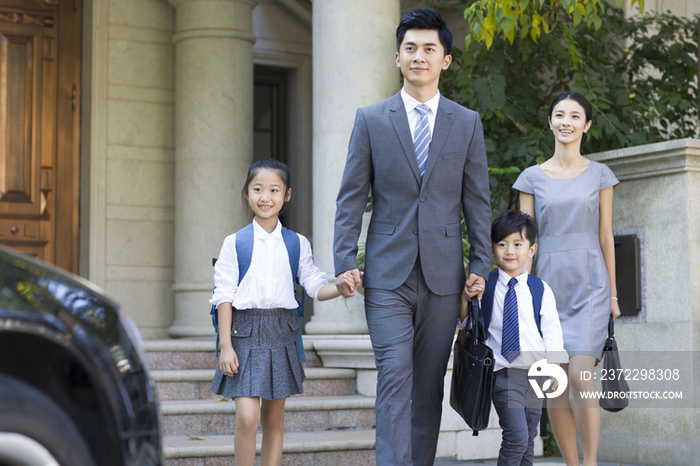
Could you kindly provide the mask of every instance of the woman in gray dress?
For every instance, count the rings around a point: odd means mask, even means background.
[[[564,345],[570,357],[570,364],[562,366],[569,376],[568,388],[561,396],[548,400],[548,412],[557,443],[568,466],[579,465],[576,436],[578,430],[582,445],[584,466],[595,466],[600,429],[600,410],[597,400],[582,399],[581,392],[595,392],[594,380],[583,381],[582,372],[592,372],[596,362],[601,358],[610,314],[614,318],[620,315],[615,278],[614,242],[612,228],[612,211],[613,189],[619,182],[607,166],[587,159],[581,155],[580,147],[591,124],[592,105],[580,93],[567,92],[557,97],[550,106],[549,123],[555,139],[554,155],[542,164],[528,168],[519,177],[513,187],[520,192],[520,210],[536,218],[540,234],[538,254],[534,274],[548,283],[554,292],[564,337]],[[569,402],[569,389],[573,392],[575,417]]]

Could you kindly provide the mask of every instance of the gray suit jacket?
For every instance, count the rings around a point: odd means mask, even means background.
[[[337,197],[334,239],[335,275],[356,267],[357,245],[370,186],[373,198],[373,213],[368,229],[364,281],[364,287],[392,290],[405,282],[420,252],[422,271],[429,289],[437,295],[459,293],[465,283],[460,222],[460,207],[464,214],[469,233],[470,249],[470,272],[487,278],[491,254],[490,233],[491,215],[488,173],[482,125],[478,114],[441,96],[425,173],[421,180],[402,95],[398,94],[375,105],[358,109],[349,145],[349,149],[341,186]]]

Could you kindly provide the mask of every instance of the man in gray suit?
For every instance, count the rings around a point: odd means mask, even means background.
[[[444,377],[457,322],[462,288],[482,289],[490,267],[490,233],[491,215],[487,163],[482,125],[478,114],[442,97],[438,91],[439,74],[450,66],[452,35],[441,14],[431,8],[420,8],[405,15],[397,29],[396,63],[404,77],[403,90],[383,102],[357,110],[341,186],[337,200],[334,242],[336,283],[345,297],[354,294],[354,285],[343,281],[341,273],[351,270],[358,284],[360,279],[356,258],[363,214],[371,187],[373,210],[368,230],[364,276],[366,316],[378,371],[376,411],[377,433],[377,466],[426,466],[434,463],[442,409]],[[464,213],[471,243],[468,280],[463,267],[460,211]]]

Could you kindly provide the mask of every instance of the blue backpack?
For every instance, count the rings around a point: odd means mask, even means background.
[[[484,328],[488,330],[492,314],[494,293],[499,274],[498,268],[490,272],[482,298],[481,305],[481,309],[484,320]],[[541,306],[544,290],[544,286],[542,280],[532,275],[528,275],[527,283],[531,293],[533,304],[533,308],[536,325],[541,336],[542,336],[541,325]]]
[[[253,224],[251,223],[236,233],[236,251],[238,260],[239,274],[238,284],[240,284],[248,270],[251,262],[254,242],[254,233]],[[288,252],[290,267],[292,273],[293,287],[298,281],[297,277],[300,252],[300,243],[298,235],[294,232],[282,226],[282,234],[284,242]],[[216,331],[216,342],[215,353],[218,357],[219,337],[218,315],[216,307],[212,304],[210,312],[213,325]],[[297,343],[299,362],[305,362],[305,356],[301,331],[301,326],[296,329],[296,341]],[[289,310],[299,321],[304,317],[305,299],[306,293],[302,286],[301,302],[298,308]],[[212,265],[215,265],[217,259],[212,259]],[[295,293],[295,299],[300,302]]]

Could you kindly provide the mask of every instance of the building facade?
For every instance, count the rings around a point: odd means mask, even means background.
[[[394,33],[400,16],[420,3],[410,0],[0,0],[0,32],[3,36],[0,127],[7,137],[0,147],[2,166],[0,240],[89,278],[118,300],[146,338],[201,336],[213,333],[207,315],[213,272],[210,259],[217,255],[224,237],[250,221],[239,193],[249,164],[256,158],[275,157],[288,163],[292,171],[293,201],[290,214],[290,226],[311,238],[317,264],[332,277],[332,236],[334,209],[355,110],[396,93],[402,82],[394,61]],[[366,334],[361,298],[315,303],[314,315],[305,327],[308,334]],[[688,16],[700,12],[700,4],[692,0],[657,0],[646,7]],[[446,15],[458,45],[466,34],[466,24],[457,11]]]

